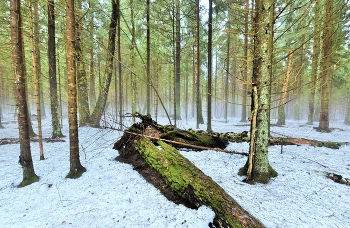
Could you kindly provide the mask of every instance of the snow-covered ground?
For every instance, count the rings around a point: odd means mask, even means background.
[[[40,177],[40,181],[24,188],[16,188],[22,179],[22,171],[18,163],[19,149],[18,144],[0,146],[0,227],[89,227],[208,227],[208,223],[212,221],[214,214],[211,209],[203,206],[196,211],[170,202],[156,189],[145,181],[130,165],[117,162],[113,159],[118,156],[118,151],[112,149],[113,143],[121,136],[120,132],[107,129],[102,130],[82,126],[79,130],[81,150],[81,163],[88,169],[81,178],[73,180],[64,178],[69,170],[69,145],[67,137],[66,142],[44,143],[45,161],[39,161],[39,143],[31,143],[35,172]],[[281,146],[273,146],[269,148],[269,161],[279,174],[267,184],[250,185],[242,182],[243,177],[237,175],[238,169],[245,164],[247,157],[212,151],[193,152],[183,151],[182,154],[188,158],[205,173],[210,176],[228,192],[236,201],[268,227],[350,227],[350,186],[338,184],[318,173],[323,171],[336,173],[350,178],[350,145],[345,145],[336,150],[302,145],[304,146],[284,146],[281,154]],[[310,126],[304,125],[305,121],[287,121],[286,127],[272,127],[271,132],[293,137],[298,137],[328,141],[350,142],[350,126],[343,125],[342,122],[332,122],[330,126],[336,129],[330,133],[318,133]],[[238,118],[225,123],[221,120],[212,120],[214,131],[224,132],[228,131],[239,132],[249,130],[249,126],[240,126]],[[0,129],[0,138],[11,137],[19,137],[15,122],[3,124],[6,129]],[[231,143],[226,149],[244,152],[248,152],[248,143]],[[45,118],[43,130],[44,137],[50,137],[51,131],[50,121]],[[180,128],[195,128],[195,120],[177,122]],[[68,131],[66,121],[62,132],[68,136]],[[167,124],[166,119],[160,119],[159,123]],[[202,125],[202,130],[207,127]]]

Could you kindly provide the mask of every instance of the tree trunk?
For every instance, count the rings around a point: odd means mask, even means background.
[[[212,68],[212,0],[209,0],[209,9],[208,28],[208,81],[207,100],[208,105],[207,110],[207,118],[208,116],[207,125],[207,131],[210,132],[212,131],[211,123],[212,115]]]
[[[275,1],[271,0],[256,0],[255,21],[254,51],[253,72],[253,81],[252,102],[251,135],[250,150],[249,152],[251,157],[243,168],[241,168],[239,174],[242,175],[247,175],[247,181],[252,182],[267,183],[271,177],[277,176],[277,172],[269,165],[268,156],[269,124],[269,112],[270,106],[269,101],[271,72],[272,64],[273,40],[274,14],[274,9]]]
[[[245,0],[245,12],[244,16],[245,20],[244,31],[244,59],[242,76],[243,76],[242,96],[242,109],[241,118],[240,122],[247,122],[247,106],[246,108],[247,102],[247,92],[248,64],[248,38],[249,36],[248,31],[249,23],[248,19],[249,7],[249,0]]]
[[[312,57],[311,74],[310,93],[308,99],[308,108],[309,106],[308,115],[308,119],[307,124],[312,125],[313,125],[314,119],[314,113],[316,88],[317,84],[318,73],[318,64],[320,51],[320,47],[321,43],[320,42],[321,32],[319,31],[320,11],[320,1],[316,1],[315,3],[314,22],[314,33],[313,46]]]
[[[95,59],[94,51],[95,47],[94,42],[92,42],[91,45],[89,52],[90,52],[90,56],[89,73],[89,94],[90,110],[93,110],[96,102],[96,96],[95,77],[95,63],[94,65]],[[90,31],[94,31],[94,13],[89,14],[90,17],[89,24]],[[94,39],[94,33],[92,32],[90,32],[90,40],[93,41]]]
[[[58,97],[56,67],[56,54],[55,31],[55,19],[54,0],[49,0],[48,3],[48,51],[49,71],[50,93],[51,107],[52,123],[52,127],[53,131],[52,134],[52,138],[63,137],[61,130],[60,121],[60,112],[58,102]]]
[[[149,170],[152,176],[148,178],[144,176],[147,180],[158,178],[163,180],[161,186],[155,184],[155,180],[151,181],[166,196],[165,189],[169,189],[182,199],[189,206],[193,208],[197,208],[202,205],[210,207],[215,213],[214,225],[217,227],[263,227],[263,225],[246,211],[214,181],[195,166],[187,159],[178,152],[175,148],[161,140],[145,138],[157,136],[161,133],[156,129],[161,127],[146,119],[140,124],[134,124],[112,148],[119,150],[120,155],[117,160],[134,164],[134,169],[140,172],[145,169]],[[128,131],[136,131],[137,132],[141,130],[146,137],[134,134]],[[163,149],[159,149],[156,145],[160,146]]]
[[[181,62],[180,63],[181,57],[181,47],[180,20],[180,1],[178,0],[176,3],[175,26],[176,30],[175,31],[175,85],[174,89],[175,107],[174,105],[175,110],[175,114],[174,119],[177,120],[181,120],[181,104],[180,106],[181,98],[181,93],[180,89],[181,83],[181,70],[180,66]]]
[[[197,115],[196,122],[196,126],[197,130],[199,128],[199,124],[204,124],[204,121],[202,111],[202,105],[200,81],[200,72],[201,68],[200,53],[200,7],[199,0],[196,0],[196,6],[197,4],[196,13],[197,30],[196,39],[196,49],[197,47],[196,57],[197,63],[195,71],[196,94],[196,109]]]
[[[146,38],[147,42],[146,46],[147,58],[147,63],[146,70],[147,76],[147,81],[146,86],[147,84],[146,97],[146,103],[147,108],[146,112],[149,116],[151,113],[151,86],[150,86],[152,82],[151,83],[150,70],[150,32],[150,0],[147,0],[146,3],[146,19],[147,27]]]
[[[225,98],[224,105],[224,117],[226,122],[228,122],[228,104],[229,90],[228,92],[229,86],[230,68],[230,60],[231,50],[230,52],[231,46],[230,48],[231,35],[230,31],[228,31],[227,36],[226,46],[227,50],[226,57],[226,70],[224,86],[224,100]],[[228,21],[228,30],[230,30],[230,26]]]
[[[77,98],[76,77],[75,46],[76,37],[75,28],[75,15],[74,0],[66,0],[66,32],[67,40],[66,44],[67,56],[67,72],[68,94],[68,110],[69,128],[70,150],[70,170],[66,178],[79,178],[86,169],[82,166],[80,162],[79,149],[78,126],[77,113]]]
[[[83,16],[82,18],[76,18],[76,39],[75,43],[76,53],[77,75],[78,98],[79,120],[79,125],[82,126],[86,124],[90,114],[89,107],[88,90],[86,73],[85,64],[83,59],[85,54],[82,45],[83,35],[83,31],[82,27],[85,25]],[[82,13],[82,0],[78,0],[78,15],[80,16]]]
[[[134,6],[133,0],[130,0],[131,20],[131,38],[130,57],[130,65],[131,73],[130,71],[131,87],[131,109],[133,114],[136,113],[136,76],[134,72],[134,61],[135,53],[134,55],[135,43],[135,30],[134,11]],[[135,122],[134,116],[132,119],[133,123]]]
[[[118,88],[119,86],[119,129],[122,130],[123,128],[123,88],[122,84],[123,80],[122,73],[122,67],[121,48],[121,35],[120,16],[120,12],[121,14],[120,7],[120,0],[117,0],[117,34],[118,54],[118,69],[119,83]]]
[[[116,28],[117,23],[116,20],[118,12],[117,10],[117,6],[116,1],[112,0],[112,12],[110,25],[109,29],[108,50],[108,56],[106,64],[106,68],[105,77],[101,86],[99,93],[98,99],[95,106],[94,110],[90,117],[90,118],[87,122],[94,126],[98,127],[100,126],[100,122],[102,115],[104,112],[106,107],[106,103],[113,72],[113,61],[115,50]]]
[[[43,84],[41,78],[42,74],[41,67],[41,63],[40,44],[39,25],[39,18],[38,5],[39,1],[34,1],[33,4],[33,19],[34,24],[33,28],[34,42],[35,47],[34,49],[34,53],[37,65],[37,69],[38,75],[37,75],[39,83],[39,87],[40,105],[41,115],[44,119],[46,117],[46,113],[44,101],[43,90]]]
[[[21,0],[10,0],[10,29],[11,35],[12,55],[14,74],[14,79],[16,103],[18,112],[18,126],[19,130],[20,150],[19,162],[22,167],[23,175],[23,179],[19,186],[25,186],[30,184],[39,180],[38,176],[35,173],[31,153],[29,130],[29,122],[26,93],[26,83],[24,61],[24,54],[23,31],[21,13]]]
[[[2,104],[3,106],[2,102],[4,101],[3,96],[3,89],[2,91],[3,87],[3,85],[0,92],[0,99],[1,103],[0,104],[0,129],[3,129],[4,127],[2,124]],[[3,80],[1,84],[2,86],[3,84]]]
[[[35,45],[34,32],[34,28],[33,30],[34,24],[34,15],[32,7],[33,7],[33,3],[32,0],[29,1],[30,17],[30,35],[31,53],[33,72],[34,83],[35,89],[34,89],[36,104],[37,112],[38,132],[38,137],[40,156],[40,160],[44,160],[45,159],[44,155],[42,139],[42,124],[41,117],[42,119],[41,112],[41,108],[40,104],[41,104],[40,100],[39,81],[39,76],[40,72],[38,70],[38,66],[37,59],[35,55],[35,49],[38,48],[38,45]]]
[[[282,86],[281,96],[278,108],[278,118],[277,125],[285,125],[286,116],[285,113],[285,107],[287,95],[288,86],[291,73],[292,69],[292,64],[294,55],[294,51],[292,50],[291,50],[288,56],[288,60],[286,74],[285,80]]]
[[[344,123],[348,125],[350,125],[350,88],[348,88],[348,92],[347,101],[346,108],[347,106],[346,110]]]
[[[318,130],[323,131],[329,132],[329,105],[330,91],[331,83],[330,79],[331,79],[332,55],[333,55],[332,51],[333,21],[333,0],[327,0],[326,3],[326,23],[324,28],[323,45],[323,64],[322,73],[321,78],[322,76],[321,97],[321,105],[319,125]]]

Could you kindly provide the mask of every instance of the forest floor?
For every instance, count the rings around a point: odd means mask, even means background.
[[[214,214],[211,209],[203,206],[196,210],[169,201],[154,187],[146,182],[130,165],[114,161],[119,152],[112,149],[113,145],[123,133],[109,128],[101,129],[82,127],[79,130],[81,162],[88,170],[80,178],[74,180],[65,178],[69,170],[69,137],[64,138],[65,142],[44,142],[45,160],[39,161],[39,146],[37,142],[31,142],[33,159],[36,174],[40,177],[40,181],[24,188],[16,188],[22,179],[22,172],[18,162],[19,144],[10,144],[0,145],[0,227],[59,227],[64,226],[77,227],[206,227],[213,220]],[[267,184],[250,185],[242,182],[243,178],[237,175],[238,169],[245,164],[247,157],[245,156],[207,150],[199,152],[184,150],[180,152],[191,161],[207,175],[211,177],[245,209],[259,220],[267,227],[350,227],[350,199],[349,194],[350,186],[333,182],[324,175],[325,172],[338,174],[350,178],[350,145],[343,145],[338,149],[305,145],[269,146],[269,159],[271,166],[280,174]],[[350,126],[345,125],[340,121],[331,121],[332,133],[318,133],[314,128],[318,123],[313,126],[305,125],[306,120],[295,121],[287,120],[287,126],[271,126],[272,135],[278,137],[283,136],[312,139],[321,141],[350,142]],[[232,119],[227,123],[220,119],[214,119],[212,129],[219,132],[236,132],[249,131],[249,125],[239,123],[239,119]],[[5,116],[3,125],[6,129],[0,129],[0,139],[18,137],[18,130],[16,124]],[[230,143],[226,149],[242,152],[248,152],[249,143]],[[178,127],[184,129],[195,128],[195,119],[178,121]],[[43,137],[49,138],[51,133],[51,123],[48,118],[43,120]],[[64,119],[63,134],[68,135],[67,121]],[[157,121],[161,124],[168,124],[164,117]],[[108,127],[116,127],[111,118]],[[206,125],[201,125],[201,129],[206,130]]]

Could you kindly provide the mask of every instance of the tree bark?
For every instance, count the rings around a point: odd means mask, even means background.
[[[78,14],[76,14],[80,16],[76,19],[76,39],[75,43],[76,53],[77,75],[78,99],[79,121],[79,125],[82,126],[86,124],[88,119],[90,115],[89,107],[88,90],[86,72],[86,65],[83,60],[85,52],[83,45],[83,29],[82,29],[85,24],[85,19],[81,16],[82,12],[82,0],[77,0],[78,8]]]
[[[130,71],[131,87],[131,107],[132,111],[130,112],[135,113],[136,111],[136,76],[134,72],[134,68],[135,60],[134,62],[135,53],[134,55],[135,43],[135,30],[134,11],[134,4],[133,0],[130,0],[130,4],[131,28],[131,37],[130,56],[130,65],[131,73]],[[132,118],[132,121],[135,122],[135,120],[136,119]]]
[[[248,15],[249,13],[249,0],[245,0],[245,12],[244,16],[245,20],[244,29],[244,59],[242,76],[243,76],[242,96],[242,109],[241,118],[240,122],[247,122],[247,106],[246,108],[247,102],[247,90],[248,70],[248,41],[249,33],[248,35],[249,29],[248,31],[249,25]]]
[[[34,44],[35,48],[34,49],[35,60],[37,64],[37,68],[39,85],[39,87],[40,105],[41,115],[44,119],[46,117],[46,113],[44,101],[42,80],[41,79],[42,74],[41,67],[41,63],[40,44],[39,25],[39,13],[38,6],[39,1],[35,1],[32,3],[33,7],[33,19],[34,27],[33,25]]]
[[[350,125],[350,88],[348,88],[347,102],[346,107],[347,107],[346,110],[344,122],[345,124]]]
[[[230,44],[231,39],[231,35],[230,31],[228,31],[227,34],[226,49],[227,47],[226,60],[226,70],[224,86],[224,97],[225,101],[224,106],[224,117],[226,122],[228,122],[228,104],[229,90],[229,86],[230,68],[230,62],[231,50],[230,52],[231,46],[231,42]],[[230,25],[228,21],[227,24],[228,30],[231,30],[230,29]]]
[[[324,131],[329,132],[329,107],[330,91],[331,83],[330,78],[331,80],[332,57],[333,53],[332,52],[332,48],[333,40],[332,42],[333,30],[333,0],[327,0],[326,3],[326,23],[324,28],[323,45],[323,64],[322,73],[321,78],[322,76],[321,97],[321,106],[319,124],[318,131]]]
[[[75,24],[75,15],[74,0],[66,0],[66,26],[67,40],[66,44],[67,56],[66,55],[67,63],[67,71],[68,93],[68,110],[69,128],[70,150],[70,170],[66,178],[79,178],[86,169],[82,166],[80,162],[79,149],[78,126],[77,113],[77,99],[76,76],[75,46],[74,42],[76,41]]]
[[[207,131],[210,132],[212,131],[211,121],[212,117],[212,0],[209,0],[209,9],[208,28],[208,82],[207,101],[208,105],[207,110]]]
[[[30,17],[30,38],[31,50],[32,66],[33,70],[34,86],[35,87],[34,91],[36,104],[37,112],[38,132],[39,146],[40,160],[45,160],[43,148],[42,137],[42,124],[41,105],[40,91],[39,82],[39,76],[40,72],[38,70],[38,64],[37,59],[35,55],[35,51],[38,47],[39,46],[35,44],[34,33],[34,13],[32,8],[33,4],[32,0],[29,1]]]
[[[57,79],[56,70],[56,53],[55,30],[55,17],[54,0],[49,0],[48,3],[48,51],[49,71],[50,93],[51,106],[52,126],[52,138],[62,137],[64,136],[61,131],[60,117],[60,113],[58,101]]]
[[[119,85],[118,84],[119,92],[119,129],[122,130],[123,128],[123,84],[122,66],[121,49],[121,38],[120,13],[121,13],[120,8],[120,0],[117,0],[117,34],[118,54],[118,67]]]
[[[199,128],[199,124],[204,124],[204,121],[202,111],[202,105],[200,81],[200,72],[201,68],[200,63],[201,65],[200,56],[200,7],[199,0],[196,0],[196,20],[197,24],[196,39],[196,63],[195,75],[196,93],[196,110],[197,114],[196,121],[196,126],[197,130]]]
[[[150,0],[147,0],[146,3],[146,17],[147,29],[146,36],[147,42],[146,46],[147,58],[146,57],[147,64],[146,68],[147,67],[146,71],[147,75],[147,82],[146,87],[147,85],[146,94],[146,99],[147,105],[146,103],[147,109],[146,111],[147,115],[151,115],[151,82],[152,84],[150,73],[150,67],[151,69],[150,60]]]
[[[291,75],[293,58],[294,56],[294,52],[295,51],[291,50],[288,56],[288,61],[287,65],[286,74],[285,80],[282,86],[281,96],[278,108],[278,118],[277,125],[285,125],[286,116],[285,113],[285,107],[287,95],[287,91],[290,77]]]
[[[38,176],[35,173],[31,153],[30,141],[29,122],[27,103],[26,83],[24,61],[24,54],[23,31],[21,13],[21,0],[10,0],[10,30],[11,34],[12,56],[14,73],[15,85],[15,90],[16,102],[18,113],[18,126],[19,130],[20,150],[19,162],[22,168],[23,174],[23,179],[19,186],[23,187],[39,180]]]
[[[180,92],[181,86],[181,61],[180,63],[181,57],[181,36],[180,31],[181,33],[180,26],[181,26],[180,21],[180,1],[176,1],[176,5],[175,24],[175,75],[174,96],[175,104],[174,109],[175,107],[174,119],[177,120],[181,120],[181,104],[180,106],[181,98],[181,90]]]
[[[94,31],[94,13],[88,14],[89,16],[89,22],[90,36],[91,44],[89,52],[90,57],[89,66],[89,96],[90,110],[93,110],[96,102],[96,96],[95,77],[95,58],[96,58],[94,54],[95,45],[94,38],[94,33],[91,31]],[[89,7],[94,7],[92,3]]]
[[[252,153],[253,158],[251,162],[248,160],[245,166],[241,168],[239,174],[242,175],[249,174],[248,172],[251,168],[251,175],[247,175],[247,181],[252,182],[267,183],[271,177],[277,176],[277,172],[269,165],[268,156],[269,124],[269,112],[270,106],[269,99],[272,62],[273,42],[274,12],[275,1],[271,0],[257,0],[256,5],[254,27],[255,31],[254,40],[254,52],[253,71],[252,112],[256,109],[256,120],[252,120],[251,125],[251,135],[255,135],[251,139],[249,153]],[[256,99],[253,95],[256,94]],[[254,90],[256,87],[256,93]]]

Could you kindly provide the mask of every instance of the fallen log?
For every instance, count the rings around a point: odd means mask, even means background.
[[[183,200],[184,204],[193,208],[197,208],[202,205],[210,207],[215,213],[214,225],[217,227],[264,227],[263,224],[251,215],[245,210],[228,194],[217,183],[207,176],[186,158],[180,154],[178,150],[171,145],[163,141],[147,138],[146,136],[161,138],[162,132],[159,125],[148,120],[132,126],[128,131],[129,133],[125,132],[121,139],[116,142],[113,148],[119,150],[119,155],[116,160],[133,164],[135,170],[139,171],[151,184],[158,183],[156,186],[162,193],[167,192],[167,197],[177,198],[177,202],[181,202],[180,198]],[[187,132],[181,132],[181,134],[176,134],[176,137],[171,139],[179,138],[179,135],[184,135],[187,140]],[[136,128],[137,135],[130,132],[135,132]],[[141,131],[145,136],[140,136]],[[197,143],[200,140],[193,140]]]
[[[0,145],[13,144],[18,144],[20,143],[19,138],[3,138],[1,139],[0,140]],[[65,140],[58,138],[43,138],[42,140],[45,142],[52,142],[50,143],[59,142],[65,142]],[[31,138],[30,141],[33,142],[37,142],[39,141],[38,138]]]
[[[269,145],[304,145],[302,144],[306,145],[318,147],[326,147],[332,149],[338,149],[341,147],[340,146],[348,144],[345,142],[333,142],[329,141],[325,142],[316,140],[312,140],[303,138],[284,138],[274,137],[269,139]]]

